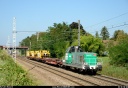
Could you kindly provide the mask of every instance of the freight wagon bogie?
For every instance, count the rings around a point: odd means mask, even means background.
[[[62,67],[62,61],[60,59],[56,58],[48,58],[44,61],[47,61],[45,63],[56,66],[61,67]]]

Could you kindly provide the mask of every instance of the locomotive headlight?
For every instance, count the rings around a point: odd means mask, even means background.
[[[88,65],[88,63],[84,63],[84,65]]]
[[[65,60],[62,61],[65,62]]]
[[[101,62],[98,62],[97,65],[101,65]]]

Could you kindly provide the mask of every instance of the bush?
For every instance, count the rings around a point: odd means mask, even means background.
[[[127,42],[128,38],[125,39],[119,42],[120,43],[114,46],[109,49],[109,56],[111,60],[110,63],[111,64],[119,66],[125,66],[126,68],[128,61],[128,50],[127,45],[128,47],[128,40]]]
[[[28,78],[27,73],[28,72],[26,72],[19,66],[15,63],[11,57],[12,56],[7,55],[5,51],[1,51],[0,49],[0,85],[3,86],[26,86],[35,85],[32,80]]]

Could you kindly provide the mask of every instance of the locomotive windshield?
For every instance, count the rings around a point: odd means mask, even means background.
[[[75,52],[83,52],[83,51],[80,46],[76,46],[75,48]]]
[[[73,46],[69,47],[66,51],[66,53],[77,52],[83,52],[83,50],[79,47],[81,46]]]

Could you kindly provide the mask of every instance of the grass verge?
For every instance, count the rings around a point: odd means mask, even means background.
[[[10,57],[12,56],[7,55],[5,51],[0,50],[0,85],[3,86],[36,86],[35,82],[34,84],[33,81],[27,76],[27,72],[23,70],[20,66],[15,63],[14,62],[12,58]]]
[[[99,59],[102,58],[103,64],[103,68],[101,72],[99,72],[97,73],[101,73],[101,74],[110,76],[118,78],[123,79],[128,81],[128,71],[126,67],[119,67],[112,65],[109,64],[110,58],[108,57],[99,57]]]

